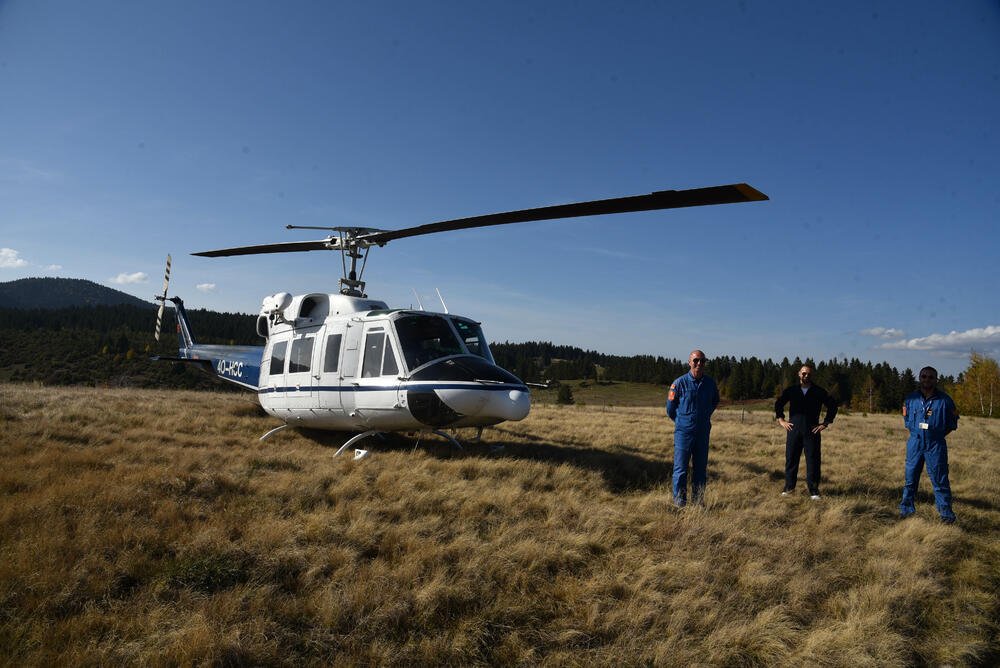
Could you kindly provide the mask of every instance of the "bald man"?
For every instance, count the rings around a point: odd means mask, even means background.
[[[696,502],[703,503],[703,495],[706,484],[709,440],[711,425],[710,419],[720,400],[718,389],[714,380],[705,374],[706,356],[701,350],[693,350],[689,357],[690,372],[676,379],[670,386],[666,408],[669,417],[675,422],[674,442],[673,493],[675,505],[685,506],[687,502],[687,486],[690,469],[692,496]]]

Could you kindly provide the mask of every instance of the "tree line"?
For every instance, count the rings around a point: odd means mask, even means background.
[[[149,356],[177,354],[176,326],[172,308],[165,311],[161,341],[154,340],[155,308],[119,305],[36,309],[0,308],[0,381],[31,381],[62,385],[79,384],[125,385],[143,387],[228,388],[186,365],[150,362]],[[864,412],[895,412],[917,383],[913,370],[853,359],[819,361],[785,358],[778,362],[751,357],[722,356],[710,358],[705,372],[715,378],[724,397],[732,401],[774,399],[783,388],[797,382],[797,372],[804,362],[816,367],[815,382],[826,388],[841,406]],[[496,362],[526,382],[586,379],[602,382],[622,381],[665,385],[689,370],[685,360],[650,355],[616,356],[548,342],[504,343],[490,345]],[[1000,372],[994,359],[973,352],[968,369],[957,377],[943,376],[939,385],[952,395],[964,415],[1000,416]],[[194,309],[188,313],[198,342],[237,345],[262,345],[264,341],[255,334],[255,316]]]
[[[789,360],[786,356],[779,362],[751,357],[718,356],[709,358],[705,372],[715,379],[724,398],[734,401],[777,399],[784,387],[798,383],[797,372],[804,363],[816,368],[814,382],[828,390],[841,406],[864,412],[895,412],[899,410],[904,397],[917,387],[916,373],[909,368],[901,370],[886,363],[863,362],[858,359],[837,359],[817,362],[810,358]],[[592,379],[596,382],[636,382],[666,385],[689,370],[686,360],[647,355],[625,356],[606,355],[594,351],[544,342],[513,343],[505,342],[490,346],[497,363],[527,382],[544,382],[550,380]],[[945,375],[940,378],[939,387],[953,396],[963,414],[993,416],[1000,413],[1000,374],[994,359],[972,352],[969,368],[957,377]]]
[[[155,355],[174,356],[179,348],[173,309],[166,308],[160,342],[154,339],[156,308],[128,305],[100,305],[44,309],[0,308],[0,381],[39,382],[51,385],[99,385],[114,386],[230,389],[229,384],[220,384],[188,365],[153,362],[148,358]],[[198,341],[203,343],[261,345],[264,341],[255,335],[255,316],[198,310],[188,312]]]

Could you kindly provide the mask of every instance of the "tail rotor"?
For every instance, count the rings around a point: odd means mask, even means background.
[[[171,257],[169,253],[167,257],[162,297],[158,295],[154,298],[160,302],[160,304],[157,315],[155,334],[155,340],[159,342],[163,316],[167,296],[171,264]]]

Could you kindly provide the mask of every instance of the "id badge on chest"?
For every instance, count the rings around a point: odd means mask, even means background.
[[[922,430],[929,430],[929,423],[927,421],[919,423],[919,428]],[[931,417],[932,413],[932,408],[926,407],[924,411],[925,415],[925,420],[930,417]]]

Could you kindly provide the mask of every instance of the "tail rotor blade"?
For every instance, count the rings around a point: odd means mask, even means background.
[[[171,265],[171,257],[168,253],[166,264],[165,275],[163,289],[163,298],[166,299],[167,295],[170,273]]]
[[[156,341],[160,341],[160,336],[162,323],[162,319],[165,307],[165,302],[167,298],[171,264],[171,257],[168,253],[166,264],[163,292],[162,296],[158,296],[157,299],[161,302],[158,310],[156,323],[155,336]]]
[[[155,338],[156,342],[160,340],[160,336],[162,323],[162,319],[165,307],[165,303],[161,303],[158,310],[156,322]]]

